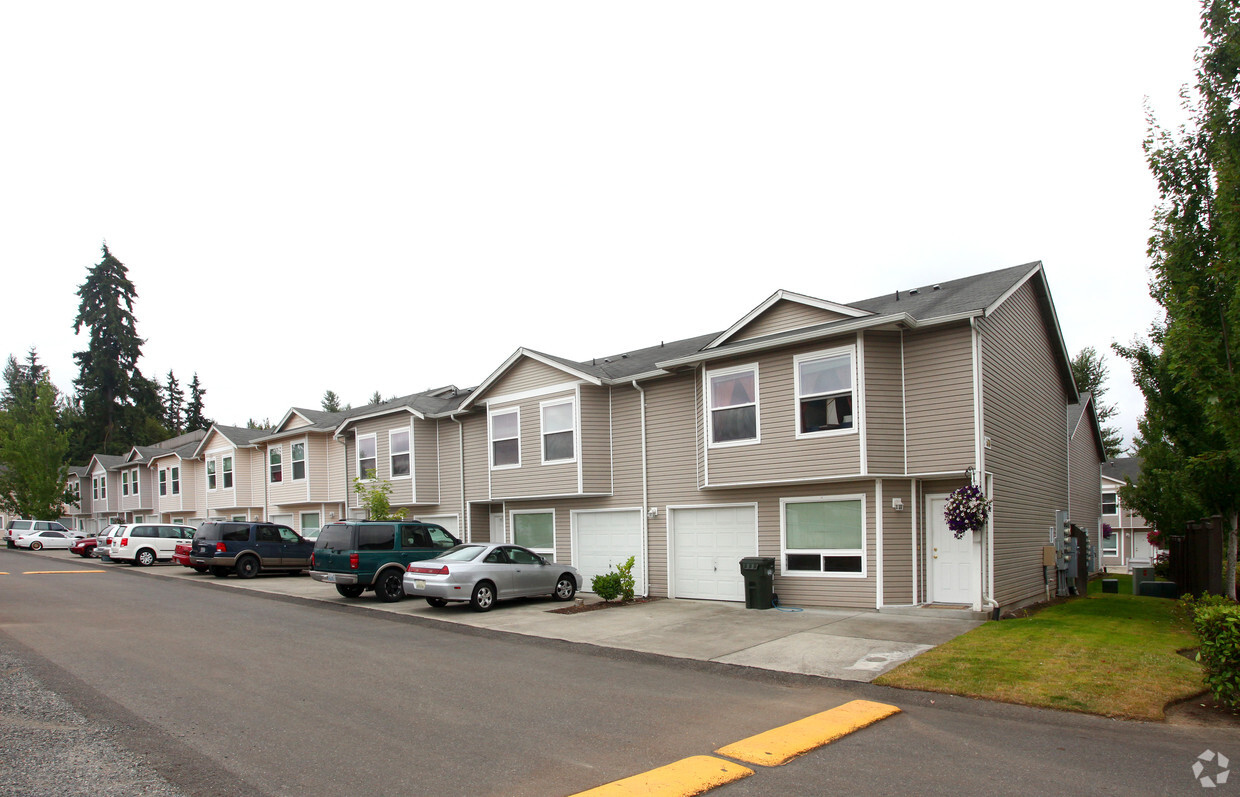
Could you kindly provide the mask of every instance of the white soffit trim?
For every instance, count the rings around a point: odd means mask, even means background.
[[[465,411],[480,400],[482,395],[502,376],[522,358],[528,358],[564,372],[578,379],[599,386],[603,384],[603,380],[596,376],[591,375],[534,351],[523,348],[519,348],[511,355],[476,388],[471,392],[469,397],[452,412],[457,413]]]
[[[367,420],[382,416],[404,412],[413,416],[419,419],[426,420],[425,415],[412,407],[404,406],[396,406],[364,415],[355,416],[345,419],[332,433],[334,438],[339,438],[344,429],[350,425],[363,420]],[[290,433],[295,433],[301,429],[290,430]]]
[[[761,315],[772,306],[782,300],[794,302],[841,314],[850,317],[866,317],[873,313],[848,306],[784,290],[778,290],[734,324],[705,346],[704,350],[712,349],[724,343],[745,326]]]

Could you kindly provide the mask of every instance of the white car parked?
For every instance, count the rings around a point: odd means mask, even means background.
[[[170,560],[175,550],[176,544],[193,538],[195,531],[194,527],[168,524],[147,524],[125,524],[115,527],[110,535],[111,541],[108,551],[108,557],[113,560],[129,562],[131,565],[150,566],[158,560]]]
[[[17,548],[28,548],[34,552],[45,548],[52,549],[57,548],[68,549],[76,539],[67,532],[50,530],[28,532],[16,537],[13,542]]]
[[[59,531],[67,534],[71,531],[57,521],[21,520],[11,520],[5,532],[5,542],[14,544],[19,535],[29,535],[41,531]]]

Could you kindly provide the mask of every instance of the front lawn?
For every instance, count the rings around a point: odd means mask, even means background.
[[[1203,691],[1201,667],[1176,651],[1196,646],[1195,636],[1173,618],[1174,600],[1132,596],[1130,578],[1121,579],[1120,594],[1101,594],[1099,581],[1092,583],[1088,598],[1076,598],[1043,609],[1025,618],[991,622],[909,661],[877,679],[875,683],[902,688],[949,693],[1027,705],[1146,720],[1162,720],[1165,705]]]

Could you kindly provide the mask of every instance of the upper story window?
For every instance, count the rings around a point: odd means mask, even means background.
[[[305,445],[304,441],[291,444],[291,456],[292,476],[293,480],[300,480],[306,478]]]
[[[207,490],[215,490],[217,486],[216,473],[216,460],[212,459],[207,459],[206,464]]]
[[[175,466],[171,468],[171,489],[173,495],[180,495],[180,476],[179,467]]]
[[[167,495],[167,482],[168,472],[165,468],[158,471],[158,494],[162,497]]]
[[[850,347],[794,357],[797,404],[797,436],[804,436],[848,430],[854,428],[853,399],[853,348]]]
[[[100,479],[97,477],[92,477],[92,500],[99,500],[99,487]]]
[[[130,477],[132,494],[135,496],[139,495],[139,468],[132,468]]]
[[[377,448],[376,435],[372,434],[357,437],[357,455],[358,477],[364,479],[373,479],[377,477]]]
[[[223,488],[228,489],[233,487],[233,458],[231,456],[222,458],[222,470]]]
[[[278,483],[282,482],[282,452],[280,448],[276,447],[269,450],[269,461],[270,483]]]
[[[1102,515],[1114,515],[1118,514],[1118,510],[1117,493],[1113,492],[1102,492]]]
[[[756,442],[760,439],[758,416],[758,368],[755,364],[719,371],[707,372],[709,439],[712,445],[721,445]]]
[[[107,496],[107,478],[106,475],[99,477],[99,498],[106,500]]]
[[[519,407],[504,411],[495,412],[490,415],[491,462],[493,468],[520,466],[520,414]]]
[[[122,471],[122,496],[129,496],[129,475],[128,471]]]
[[[408,477],[411,471],[410,466],[410,433],[408,429],[389,431],[390,465],[390,473],[392,478]]]
[[[548,402],[541,405],[541,414],[544,463],[571,461],[575,459],[575,399]]]

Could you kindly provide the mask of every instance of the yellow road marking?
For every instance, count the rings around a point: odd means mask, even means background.
[[[23,571],[22,575],[39,574],[68,574],[91,573],[103,573],[108,571],[101,569],[94,569],[92,570],[59,570],[37,571]]]
[[[846,735],[899,712],[898,707],[869,701],[855,700],[835,708],[745,739],[715,750],[717,754],[755,765],[778,766],[804,753],[827,744]]]
[[[573,797],[623,797],[629,795],[650,795],[654,797],[689,797],[752,775],[754,771],[738,764],[709,756],[694,756],[580,793]]]

